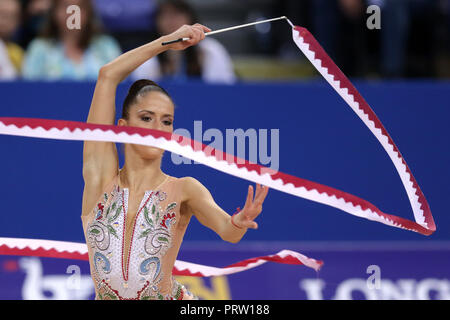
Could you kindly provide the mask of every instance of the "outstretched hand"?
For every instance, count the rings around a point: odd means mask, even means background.
[[[239,213],[234,216],[233,221],[238,227],[244,228],[248,228],[257,229],[259,225],[253,220],[262,212],[262,205],[268,193],[269,188],[266,186],[262,186],[256,183],[256,188],[255,197],[253,198],[254,193],[253,190],[253,186],[249,185],[247,198],[245,204],[243,208]]]
[[[181,38],[189,38],[189,40],[173,43],[167,46],[168,49],[179,50],[183,50],[191,46],[195,45],[205,38],[205,33],[211,31],[211,29],[203,25],[197,23],[193,25],[184,25],[177,30],[171,34],[164,37],[164,41],[168,41],[175,40]]]

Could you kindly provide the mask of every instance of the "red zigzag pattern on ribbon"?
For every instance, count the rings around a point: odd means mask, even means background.
[[[157,147],[180,154],[194,160],[222,171],[248,180],[266,185],[272,188],[322,203],[337,207],[349,213],[361,216],[393,226],[418,232],[425,235],[429,235],[435,231],[434,222],[425,199],[417,185],[417,190],[421,195],[427,209],[424,214],[428,222],[432,224],[432,228],[427,228],[415,222],[397,216],[386,214],[369,202],[351,194],[320,184],[280,172],[275,172],[265,167],[212,148],[189,138],[157,130],[132,127],[93,124],[71,121],[54,120],[27,118],[0,118],[0,133],[23,136],[70,140],[90,140],[135,143]],[[340,207],[341,198],[345,202],[344,206],[352,205],[352,209],[357,210],[357,214]],[[288,184],[292,184],[299,193],[308,193],[304,196],[291,191]],[[187,147],[195,154],[188,154],[183,147]],[[372,215],[367,214],[367,210],[371,211]],[[234,170],[233,166],[237,167],[238,171]],[[281,186],[276,182],[281,180]],[[98,135],[101,130],[103,135]],[[171,145],[166,142],[176,143]],[[256,173],[256,177],[251,174]]]
[[[377,138],[391,157],[391,159],[397,157],[405,167],[405,171],[409,176],[409,180],[412,184],[417,201],[419,204],[419,209],[423,211],[424,224],[420,225],[409,220],[383,213],[377,209],[377,213],[382,217],[393,220],[401,225],[406,229],[418,232],[425,235],[430,235],[437,229],[428,203],[416,180],[407,164],[393,140],[377,116],[365,100],[358,91],[325,51],[310,32],[305,28],[297,26],[293,29],[293,35],[294,41],[316,68],[350,106],[352,107],[346,98],[353,100],[357,103],[357,108],[367,115],[368,121],[373,122],[375,128],[381,130],[382,135],[387,138],[389,144],[393,149],[392,155],[389,149],[368,125],[372,132]],[[348,93],[342,93],[334,86],[332,82],[337,83],[340,89],[346,89]],[[303,48],[297,36],[309,47]],[[309,49],[313,55],[308,55],[305,51]],[[327,78],[326,74],[330,75],[332,79]],[[413,206],[412,200],[410,196],[411,205]],[[365,120],[358,114],[363,121]],[[326,70],[320,70],[321,67]]]
[[[288,250],[283,250],[275,254],[252,258],[237,262],[226,267],[220,268],[191,263],[179,260],[176,260],[172,273],[174,275],[205,277],[226,275],[241,272],[261,265],[267,262],[273,262],[283,264],[304,265],[317,271],[323,266],[323,261],[313,259],[296,252]],[[31,256],[70,259],[88,261],[88,252],[86,244],[69,242],[28,239],[0,238],[0,255]]]
[[[70,121],[22,118],[0,118],[0,134],[47,138],[54,139],[104,141],[141,144],[161,148],[181,155],[226,173],[251,181],[300,197],[335,207],[351,214],[388,225],[413,231],[426,235],[432,234],[436,228],[429,206],[418,184],[397,147],[377,116],[349,80],[334,63],[306,28],[296,27],[293,30],[293,40],[316,68],[330,84],[355,112],[372,132],[390,157],[401,179],[409,198],[412,207],[416,222],[403,218],[385,213],[369,202],[358,197],[336,189],[280,172],[274,172],[270,169],[212,148],[194,140],[174,134],[155,130],[131,127],[122,127],[110,125],[101,125]],[[263,259],[278,259],[272,256]]]

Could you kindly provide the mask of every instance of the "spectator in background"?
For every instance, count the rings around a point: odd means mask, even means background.
[[[55,0],[52,4],[41,36],[31,42],[27,50],[23,71],[24,78],[31,80],[50,80],[63,79],[74,80],[97,79],[99,68],[109,62],[121,54],[120,48],[117,42],[111,37],[101,33],[99,22],[95,15],[94,9],[91,0]],[[71,29],[67,28],[67,20],[69,16],[66,9],[73,4],[81,8],[81,29]]]
[[[309,28],[320,43],[345,74],[351,77],[381,76],[385,78],[420,77],[434,77],[437,73],[448,74],[445,70],[445,62],[441,63],[444,67],[439,67],[436,61],[438,54],[445,55],[446,51],[442,47],[449,43],[443,20],[447,17],[446,8],[450,7],[450,0],[279,0],[283,5],[281,15],[287,14],[293,16],[292,20],[303,26]],[[381,10],[381,30],[367,28],[366,22],[370,14],[365,11],[371,5],[378,5]],[[279,51],[285,56],[297,51],[296,47],[292,45],[291,39],[284,39],[284,43],[280,43],[284,34],[280,37],[274,32],[275,43],[286,51]]]
[[[367,73],[368,55],[366,50],[367,46],[367,36],[366,17],[365,13],[367,6],[366,0],[312,0],[311,3],[313,28],[315,36],[330,56],[349,77],[362,77]]]
[[[198,77],[206,82],[213,83],[233,83],[236,79],[231,59],[226,50],[217,40],[208,37],[198,44],[183,51],[167,51],[149,60],[132,73],[131,77],[135,79],[147,78],[154,80],[165,78],[182,81],[189,77]],[[198,22],[194,11],[186,2],[179,0],[169,0],[163,2],[158,8],[156,14],[156,29],[159,36],[172,33],[183,25],[191,25]]]
[[[1,0],[0,3],[0,80],[11,80],[16,78],[20,75],[23,56],[23,51],[21,47],[10,41],[18,28],[21,16],[21,8],[18,0]]]
[[[18,42],[21,47],[26,49],[31,41],[38,35],[40,29],[41,29],[51,5],[53,0],[21,0],[22,8],[22,19],[20,31],[18,35]]]
[[[94,0],[93,2],[97,13],[106,29],[120,44],[123,51],[128,51],[145,44],[154,36],[154,16],[157,5],[157,0]]]
[[[421,77],[433,77],[436,73],[434,63],[435,58],[436,44],[440,42],[436,35],[436,28],[439,24],[439,0],[384,0],[379,2],[382,6],[382,27],[381,68],[384,77],[389,77],[396,78],[408,76]]]

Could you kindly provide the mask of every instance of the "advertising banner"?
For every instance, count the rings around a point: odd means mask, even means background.
[[[190,262],[207,264],[222,267],[242,259],[259,256],[273,252],[282,247],[302,252],[309,256],[325,261],[324,265],[318,273],[311,269],[303,266],[285,265],[270,263],[233,275],[208,278],[177,276],[176,278],[201,299],[208,300],[236,300],[240,299],[261,300],[405,300],[450,300],[450,243],[427,245],[384,243],[370,243],[354,245],[350,243],[310,244],[305,245],[258,243],[231,245],[219,244],[185,243],[178,259]],[[16,256],[0,256],[0,299],[40,299],[79,300],[94,299],[93,283],[90,277],[88,261]]]

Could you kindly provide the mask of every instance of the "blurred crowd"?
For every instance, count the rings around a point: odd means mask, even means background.
[[[189,4],[180,0],[168,0],[157,4],[150,0],[130,0],[124,1],[104,0],[0,0],[0,79],[11,80],[22,78],[28,80],[95,80],[101,67],[125,51],[156,38],[158,35],[169,34],[185,24],[192,24],[198,21],[195,12]],[[132,74],[131,78],[149,78],[158,80],[165,77],[182,81],[188,78],[198,78],[208,82],[231,83],[236,80],[230,55],[216,39],[208,38],[198,46],[192,47],[182,52],[168,51],[149,60]],[[137,33],[141,37],[137,37],[132,41],[123,38],[120,33],[134,28],[141,30],[146,27],[149,32]],[[74,4],[80,9],[80,28],[76,28],[76,20],[71,16],[77,12],[67,9]],[[130,21],[134,26],[128,24],[123,21]]]
[[[198,15],[198,1],[166,0],[0,0],[0,80],[96,80],[100,67],[126,51],[150,41],[160,35],[171,33],[183,24],[202,23],[207,17]],[[356,77],[450,77],[449,64],[450,0],[284,0],[268,1],[262,11],[267,18],[286,15],[296,24],[304,26],[311,30],[321,44],[348,76]],[[132,79],[145,78],[156,80],[168,78],[175,81],[184,81],[190,77],[213,83],[234,83],[238,76],[233,64],[233,44],[226,47],[214,37],[208,37],[196,47],[192,47],[182,52],[169,51],[149,60],[131,75]],[[285,25],[274,24],[270,31],[254,35],[264,40],[255,43],[247,54],[254,55],[267,55],[275,59],[287,61],[301,58]],[[368,17],[367,7],[374,4],[381,8],[381,29],[371,30],[365,25]],[[68,29],[67,20],[73,12],[66,11],[73,4],[81,9],[80,29]],[[247,19],[258,6],[258,2],[249,1]],[[237,3],[237,0],[219,1],[208,1],[210,6],[216,3]],[[243,9],[245,1],[239,3]]]
[[[450,77],[450,0],[292,0],[280,0],[276,6],[279,12],[289,12],[289,16],[298,24],[307,27],[314,35],[329,54],[347,75],[354,77],[365,77],[400,78],[410,77],[417,78],[427,78]],[[368,13],[367,8],[372,5],[376,5],[381,9],[380,22],[380,29],[369,29],[366,22],[373,12]],[[290,45],[291,39],[273,36],[280,41],[274,41],[274,52],[280,52],[278,48],[284,48],[281,54],[286,56],[293,49]]]

